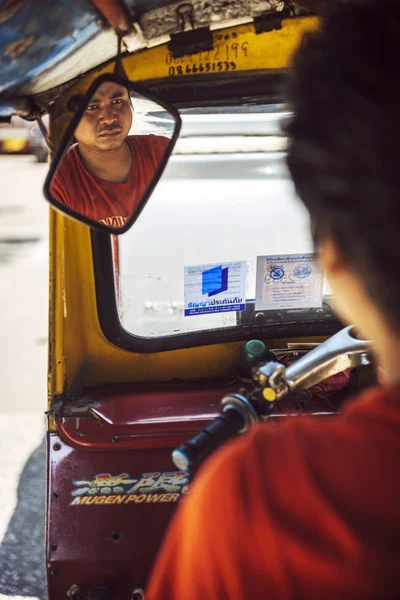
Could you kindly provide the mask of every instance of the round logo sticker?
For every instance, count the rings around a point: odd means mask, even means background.
[[[271,279],[275,280],[279,280],[283,278],[284,276],[284,271],[283,267],[279,266],[274,266],[272,267],[271,268],[270,275]]]
[[[301,264],[296,266],[294,270],[294,275],[298,278],[302,278],[300,279],[306,278],[310,275],[312,271],[310,266],[307,264]]]

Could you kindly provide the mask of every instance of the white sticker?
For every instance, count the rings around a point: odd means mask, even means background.
[[[322,306],[323,275],[319,269],[314,254],[265,256],[257,258],[256,301],[255,306],[257,310],[272,310],[306,308],[314,308]]]
[[[189,316],[236,311],[244,311],[246,304],[245,300],[246,278],[246,261],[233,262],[209,264],[185,267],[184,272],[184,300],[185,304],[184,315]]]

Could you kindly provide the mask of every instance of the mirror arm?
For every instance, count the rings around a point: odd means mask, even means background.
[[[129,15],[127,7],[123,3],[111,2],[108,0],[91,0],[92,4],[96,7],[103,17],[114,30],[118,36],[125,36],[133,30],[133,25]]]
[[[34,113],[34,115],[41,133],[45,141],[47,146],[51,152],[55,151],[56,146],[51,140],[48,132],[45,125],[44,125],[40,112],[38,108],[35,108]]]
[[[122,36],[117,34],[117,56],[113,73],[119,76],[128,81],[129,81],[128,75],[127,74],[123,65],[121,54],[122,48]]]

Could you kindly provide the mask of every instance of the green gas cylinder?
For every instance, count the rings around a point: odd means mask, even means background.
[[[251,377],[251,369],[258,364],[268,360],[269,349],[262,341],[254,339],[247,342],[242,346],[237,356],[237,364],[239,371],[242,376]]]

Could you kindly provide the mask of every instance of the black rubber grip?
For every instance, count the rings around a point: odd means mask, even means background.
[[[197,434],[189,441],[185,443],[173,452],[173,459],[176,466],[180,469],[185,470],[189,470],[197,465],[230,438],[236,435],[244,427],[245,423],[244,419],[240,413],[234,409],[228,409]]]

